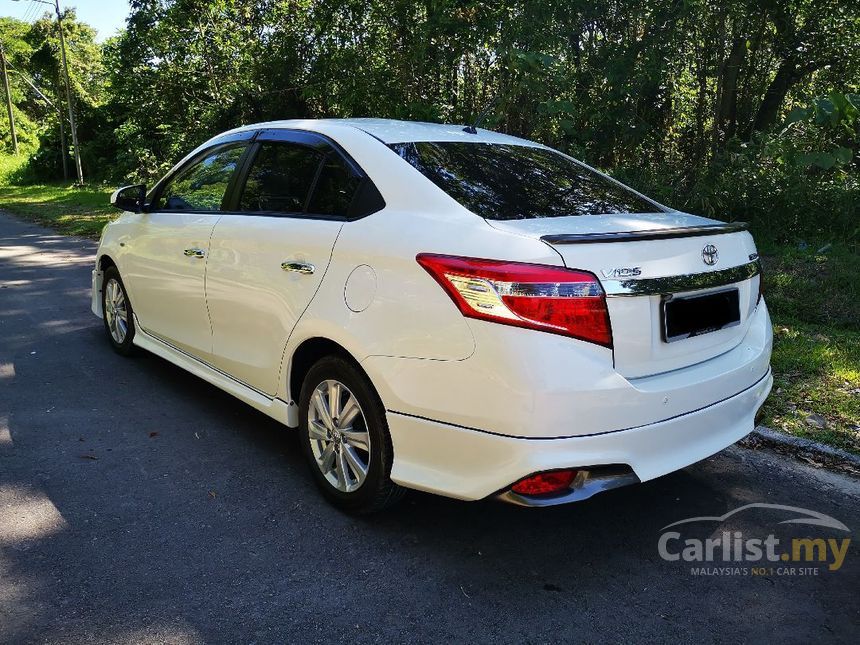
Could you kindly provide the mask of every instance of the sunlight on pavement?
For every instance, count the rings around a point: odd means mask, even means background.
[[[0,416],[0,447],[11,447],[13,444],[9,427],[8,417],[4,416]],[[3,378],[2,367],[0,365],[0,378]]]
[[[118,643],[143,643],[152,642],[169,643],[177,645],[191,645],[206,642],[193,627],[174,625],[160,625],[156,624],[146,628],[118,634],[111,634],[109,640]]]
[[[44,493],[32,491],[26,488],[12,485],[0,485],[0,546],[16,546],[21,543],[48,537],[68,528],[68,524],[56,507]]]
[[[13,259],[20,263],[41,265],[47,262],[66,264],[86,264],[94,261],[94,256],[88,253],[84,254],[66,249],[53,249],[42,246],[2,245],[0,249],[0,259]]]

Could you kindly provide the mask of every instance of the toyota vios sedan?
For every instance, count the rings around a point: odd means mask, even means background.
[[[771,325],[761,292],[760,267],[753,239],[742,223],[724,223],[671,210],[566,155],[525,139],[460,126],[359,119],[281,121],[243,127],[212,138],[188,155],[148,192],[143,185],[118,189],[111,202],[126,212],[104,229],[92,282],[92,310],[103,319],[108,341],[123,356],[138,347],[171,361],[299,432],[312,475],[328,500],[355,513],[382,509],[411,488],[470,501],[493,497],[524,506],[544,506],[584,499],[601,491],[662,476],[716,453],[753,430],[755,415],[771,388]]]

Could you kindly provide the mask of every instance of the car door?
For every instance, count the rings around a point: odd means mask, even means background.
[[[231,210],[224,213],[213,231],[206,283],[207,300],[213,328],[213,364],[238,380],[270,396],[276,394],[283,351],[292,330],[318,289],[329,262],[336,239],[345,220],[357,189],[365,179],[351,160],[317,134],[287,130],[260,131],[249,155],[243,175],[238,181]]]
[[[206,262],[212,231],[220,216],[222,201],[253,133],[237,139],[233,138],[211,146],[194,157],[156,187],[151,205],[146,212],[137,215],[138,221],[133,234],[125,241],[122,269],[140,326],[146,332],[204,361],[211,357],[212,341],[211,327],[205,301],[204,283]]]

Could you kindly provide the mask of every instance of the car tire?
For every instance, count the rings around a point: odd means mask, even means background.
[[[313,365],[304,379],[299,402],[301,442],[312,476],[327,500],[344,511],[359,514],[376,512],[391,506],[401,498],[405,491],[390,480],[393,452],[383,405],[368,378],[354,362],[339,356],[327,356]]]
[[[135,332],[133,309],[118,270],[114,267],[110,267],[104,271],[102,283],[101,302],[105,332],[112,347],[119,355],[130,356],[135,350],[133,343]]]

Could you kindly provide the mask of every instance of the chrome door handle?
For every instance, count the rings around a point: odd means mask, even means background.
[[[205,250],[197,248],[190,248],[184,250],[184,255],[188,257],[199,258],[205,258]]]
[[[283,271],[295,272],[307,275],[313,274],[315,270],[315,266],[310,263],[291,261],[286,261],[280,264]]]

